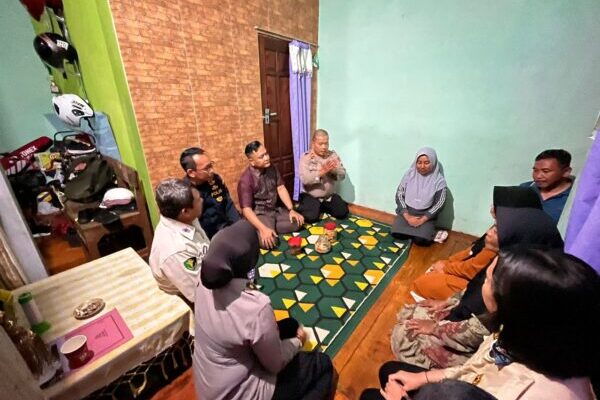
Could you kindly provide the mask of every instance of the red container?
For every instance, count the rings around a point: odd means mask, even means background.
[[[290,253],[294,255],[298,254],[303,250],[301,249],[302,243],[302,237],[298,236],[297,236],[289,238],[288,240],[288,244]]]
[[[325,233],[331,243],[335,242],[337,239],[337,230],[336,232],[337,225],[335,222],[332,221],[324,223]]]
[[[93,357],[94,353],[87,348],[87,337],[83,335],[76,335],[64,342],[59,351],[67,358],[70,369],[75,369],[80,367],[87,363]]]

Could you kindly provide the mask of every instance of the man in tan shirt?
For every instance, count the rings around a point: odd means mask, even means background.
[[[298,210],[304,217],[307,222],[314,222],[319,219],[320,213],[325,212],[338,219],[346,218],[348,211],[348,205],[336,192],[336,184],[345,178],[346,172],[339,157],[335,152],[329,150],[329,133],[321,128],[314,132],[311,142],[311,149],[301,157],[299,168],[300,178],[305,192],[300,195]]]
[[[168,293],[182,296],[189,304],[194,303],[195,292],[202,260],[209,246],[209,239],[197,220],[202,215],[202,199],[197,189],[193,188],[189,183],[179,179],[170,178],[163,181],[156,187],[156,201],[161,214],[159,222],[156,227],[149,260],[150,267],[160,289]]]

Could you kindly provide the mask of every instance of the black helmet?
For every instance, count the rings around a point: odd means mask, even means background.
[[[77,60],[77,53],[74,47],[62,36],[58,34],[50,32],[46,32],[36,36],[34,40],[34,47],[37,53],[44,63],[52,67],[63,70],[65,60],[71,63]]]

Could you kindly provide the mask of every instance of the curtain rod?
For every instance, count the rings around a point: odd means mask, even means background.
[[[291,40],[289,41],[296,40],[301,41],[310,45],[317,48],[319,47],[318,45],[312,42],[299,39],[292,37],[276,32],[267,30],[257,26],[253,27],[258,33],[266,35],[271,37],[278,38],[286,40]]]

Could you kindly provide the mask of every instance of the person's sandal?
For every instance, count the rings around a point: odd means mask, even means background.
[[[444,243],[445,241],[448,237],[448,231],[442,230],[441,230],[437,232],[433,241],[437,243]]]

